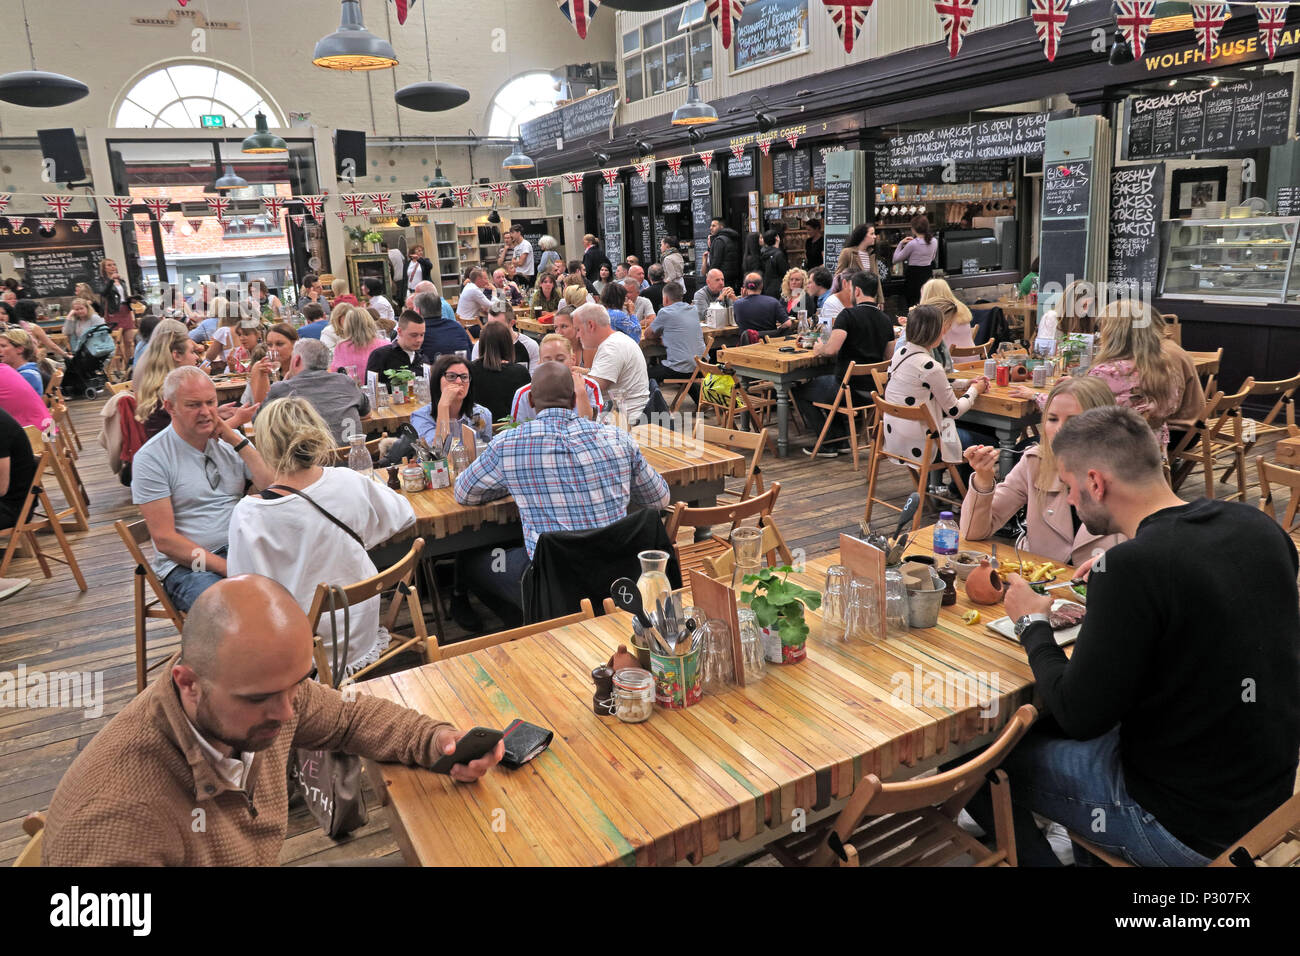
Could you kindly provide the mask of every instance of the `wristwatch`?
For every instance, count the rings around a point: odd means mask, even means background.
[[[1031,613],[1033,614],[1024,615],[1017,619],[1014,625],[1014,632],[1016,637],[1020,637],[1024,630],[1032,623],[1039,622],[1050,623],[1049,615],[1042,613]]]
[[[233,446],[233,450],[237,452],[241,451],[243,448],[252,443],[248,437],[244,437],[242,440]]]

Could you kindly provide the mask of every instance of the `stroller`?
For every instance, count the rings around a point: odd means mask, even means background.
[[[116,344],[107,325],[101,324],[89,329],[74,355],[67,361],[62,388],[66,396],[93,399],[105,388],[107,381],[104,368],[115,352]]]

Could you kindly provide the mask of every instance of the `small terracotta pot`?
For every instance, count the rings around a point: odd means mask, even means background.
[[[1030,379],[1030,373],[1025,365],[1015,365],[1011,371],[1011,380],[1017,382],[1022,382]]]
[[[973,603],[984,605],[996,604],[1002,600],[1004,592],[1004,585],[997,571],[991,565],[989,559],[986,557],[981,559],[979,566],[969,573],[965,582],[966,595]]]

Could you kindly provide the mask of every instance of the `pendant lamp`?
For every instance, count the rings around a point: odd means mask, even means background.
[[[0,100],[16,105],[37,108],[45,108],[66,105],[84,98],[89,92],[88,86],[80,81],[66,75],[38,70],[36,66],[25,1],[23,0],[23,16],[32,69],[0,75]]]
[[[321,39],[316,45],[313,57],[314,65],[330,69],[349,71],[387,69],[395,67],[399,62],[391,44],[367,30],[364,24],[359,0],[342,0],[341,21],[339,29]]]
[[[258,112],[256,116],[256,132],[243,140],[241,149],[243,153],[263,154],[268,153],[288,153],[288,146],[283,139],[270,133],[265,114]]]

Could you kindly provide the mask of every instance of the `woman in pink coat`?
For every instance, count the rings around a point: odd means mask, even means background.
[[[1067,500],[1068,490],[1059,477],[1050,443],[1066,420],[1088,409],[1116,404],[1113,394],[1102,380],[1090,377],[1070,377],[1061,380],[1049,394],[1042,421],[1043,442],[1029,448],[1002,482],[995,482],[999,448],[978,445],[965,450],[965,458],[974,470],[961,511],[960,534],[968,540],[987,540],[1023,507],[1026,511],[1026,549],[1060,564],[1080,565],[1125,538],[1121,535],[1092,536],[1077,518]]]

